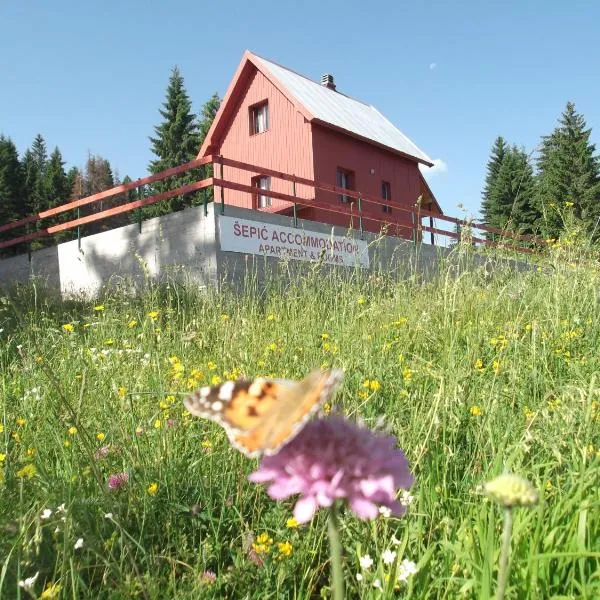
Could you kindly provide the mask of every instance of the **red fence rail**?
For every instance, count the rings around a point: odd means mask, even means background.
[[[358,227],[362,232],[363,220],[394,227],[402,236],[420,240],[425,231],[435,235],[458,240],[463,234],[433,226],[433,220],[447,222],[459,227],[490,233],[500,237],[499,241],[469,235],[470,241],[486,246],[506,246],[512,241],[511,249],[519,252],[532,253],[531,247],[519,244],[544,244],[544,240],[530,235],[523,235],[450,216],[437,214],[425,209],[417,203],[412,207],[404,207],[392,204],[394,212],[410,216],[410,225],[401,219],[372,211],[372,206],[389,206],[391,201],[352,190],[220,156],[207,156],[166,170],[160,173],[142,178],[8,223],[0,225],[0,234],[84,206],[91,205],[208,164],[219,165],[219,177],[210,177],[157,194],[44,228],[0,242],[0,249],[6,248],[48,236],[89,223],[102,220],[160,202],[170,198],[214,186],[246,193],[253,197],[257,194],[287,202],[296,215],[296,207],[314,207],[320,210],[347,216],[358,220]],[[353,199],[347,203],[332,202],[302,197],[273,190],[259,190],[255,187],[230,180],[223,176],[224,167],[267,176],[292,183],[294,191],[296,184]],[[221,193],[221,212],[225,211],[226,202]],[[423,225],[421,220],[426,217],[431,219],[430,226]]]

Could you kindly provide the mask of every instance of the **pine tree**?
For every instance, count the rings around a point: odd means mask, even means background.
[[[591,129],[588,129],[584,117],[576,112],[574,104],[569,101],[559,120],[559,124],[550,135],[543,137],[537,164],[539,172],[537,202],[543,214],[546,236],[558,237],[563,226],[563,215],[565,207],[572,207],[573,218],[580,220],[585,229],[597,239],[600,235],[600,159],[595,154],[595,145],[590,142]]]
[[[489,194],[488,224],[493,227],[515,231],[521,233],[533,233],[536,229],[539,215],[535,207],[535,184],[532,168],[527,155],[524,150],[512,146],[506,150],[497,174],[490,187]]]
[[[22,171],[16,147],[10,138],[0,135],[0,223],[4,224],[22,217],[23,216],[22,201]],[[13,237],[12,233],[9,237]]]
[[[28,205],[31,213],[38,213],[49,208],[49,204],[44,182],[44,177],[48,161],[46,144],[44,139],[39,133],[33,141],[30,152],[30,157],[31,163],[26,165],[29,172],[26,175],[28,182],[29,190]],[[35,227],[39,229],[43,227],[43,223],[38,222]]]
[[[52,153],[47,163],[43,178],[46,197],[48,201],[48,208],[52,208],[64,204],[69,200],[70,192],[69,180],[64,169],[65,163],[57,146]],[[45,219],[45,227],[65,222],[70,219],[68,213],[62,213]],[[53,236],[54,243],[58,243],[67,237],[65,231]]]
[[[489,226],[491,217],[494,212],[494,208],[491,204],[490,195],[504,159],[509,149],[507,144],[503,137],[499,136],[496,139],[492,147],[487,165],[487,170],[484,188],[482,192],[482,202],[481,207],[482,221]]]
[[[154,174],[169,168],[183,164],[195,158],[199,148],[198,125],[194,115],[191,110],[191,102],[185,89],[183,77],[178,68],[174,67],[171,73],[166,93],[166,99],[159,111],[163,119],[162,123],[154,127],[156,136],[150,138],[152,145],[152,152],[158,157],[149,164],[150,173]],[[186,205],[183,197],[178,196],[147,207],[142,208],[142,213],[145,218],[165,214],[174,210],[180,210]],[[198,169],[179,176],[158,182],[152,185],[152,194],[160,193],[199,179],[201,175]]]

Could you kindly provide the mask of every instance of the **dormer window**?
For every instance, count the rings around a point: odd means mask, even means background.
[[[251,106],[249,110],[250,122],[250,134],[252,135],[262,133],[269,129],[269,111],[268,102],[265,101],[258,104]]]

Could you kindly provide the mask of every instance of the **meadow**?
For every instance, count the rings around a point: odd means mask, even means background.
[[[149,286],[135,298],[117,289],[93,301],[58,301],[31,284],[0,298],[0,598],[327,598],[331,596],[326,514],[322,511],[302,527],[292,518],[293,500],[274,502],[262,487],[246,479],[259,465],[231,448],[221,427],[185,412],[182,399],[199,386],[258,375],[300,379],[315,367],[344,369],[345,377],[331,410],[396,436],[416,480],[409,492],[400,494],[407,515],[363,521],[344,508],[340,520],[346,598],[493,598],[501,544],[502,510],[482,492],[483,483],[506,471],[529,479],[540,497],[535,507],[515,509],[506,598],[600,598],[600,302],[600,273],[593,263],[575,260],[568,249],[557,249],[536,267],[522,272],[497,267],[492,276],[479,266],[456,268],[461,256],[441,265],[440,275],[427,281],[358,272],[346,277],[314,267],[292,283],[282,274],[262,290],[249,288],[246,294],[191,290],[174,282]]]

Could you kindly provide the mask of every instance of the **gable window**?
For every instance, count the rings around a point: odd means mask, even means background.
[[[249,108],[250,124],[250,131],[251,135],[262,133],[269,129],[269,109],[268,102],[264,101]]]
[[[252,178],[252,186],[257,188],[260,190],[269,191],[271,188],[271,178],[267,176],[260,176]],[[264,208],[272,206],[272,198],[266,195],[256,192],[254,199],[255,208]]]
[[[387,200],[391,200],[391,186],[389,182],[382,181],[381,194],[382,199]],[[382,208],[383,212],[388,214],[392,212],[392,207],[388,205],[383,205]]]
[[[349,190],[353,189],[354,180],[354,176],[352,172],[339,168],[338,167],[336,174],[336,186],[340,188],[350,189]],[[341,202],[348,203],[353,201],[353,198],[349,196],[344,194],[340,194],[339,198]]]

